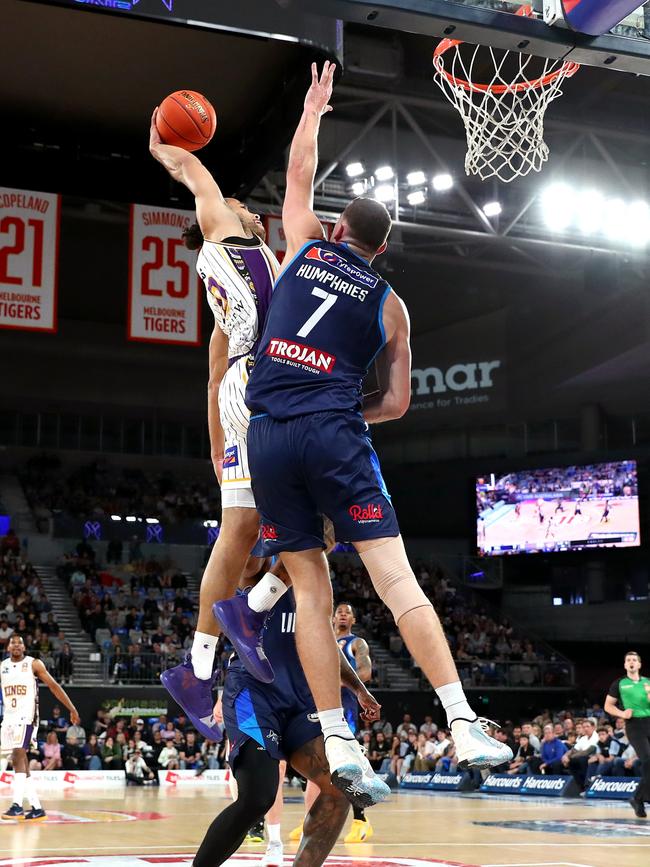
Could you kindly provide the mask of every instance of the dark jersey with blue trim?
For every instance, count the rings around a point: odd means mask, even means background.
[[[361,406],[361,385],[370,365],[385,343],[382,315],[383,305],[391,287],[369,264],[346,246],[319,240],[305,244],[278,278],[246,394],[246,401],[253,414],[265,413],[278,420],[329,410],[358,410]]]
[[[298,655],[295,639],[296,607],[293,589],[289,589],[270,611],[266,621],[263,638],[264,650],[275,674],[275,680],[264,688],[265,693],[271,696],[275,693],[281,706],[289,705],[295,698],[310,705],[313,701]],[[241,677],[250,679],[256,687],[260,684],[246,670],[236,655],[230,662],[228,670]]]

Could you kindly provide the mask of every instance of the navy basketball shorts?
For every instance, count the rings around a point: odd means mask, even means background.
[[[285,420],[276,420],[267,415],[252,417],[248,435],[249,459],[253,489],[262,525],[261,533],[265,555],[324,547],[322,515],[333,521],[337,542],[351,542],[399,536],[399,526],[365,422],[359,412],[337,410],[315,413]]]
[[[311,696],[291,695],[268,686],[264,686],[244,672],[228,671],[222,697],[223,717],[226,731],[230,744],[229,765],[235,772],[239,753],[248,740],[254,741],[273,758],[279,760],[288,759],[305,744],[322,735],[316,707]]]

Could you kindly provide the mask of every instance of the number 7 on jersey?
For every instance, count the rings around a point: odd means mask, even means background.
[[[323,301],[309,318],[305,322],[297,333],[298,337],[306,338],[316,325],[334,305],[338,299],[337,295],[328,292],[318,287],[314,287],[311,294],[319,298],[323,299]]]

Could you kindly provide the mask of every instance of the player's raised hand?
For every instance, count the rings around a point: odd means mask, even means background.
[[[304,104],[305,110],[309,110],[314,111],[321,115],[333,110],[332,106],[328,104],[332,94],[333,86],[333,79],[336,68],[336,64],[325,61],[321,76],[319,77],[317,64],[313,62],[311,67],[312,79],[311,85],[307,93]]]
[[[150,149],[153,147],[162,143],[162,141],[156,125],[156,118],[158,110],[157,105],[152,114],[150,125],[150,134],[149,145]]]
[[[80,725],[80,716],[76,708],[72,708],[70,711],[70,717],[72,724],[76,725]]]

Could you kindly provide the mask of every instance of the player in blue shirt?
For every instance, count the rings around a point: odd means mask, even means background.
[[[265,651],[275,673],[274,683],[264,684],[251,675],[236,655],[230,661],[221,703],[221,711],[230,743],[229,763],[238,785],[238,799],[220,813],[209,828],[194,860],[195,867],[215,867],[228,859],[241,845],[249,828],[264,817],[275,801],[279,783],[278,767],[281,760],[289,760],[295,769],[318,787],[319,793],[305,820],[303,838],[294,862],[299,867],[319,867],[330,852],[343,826],[348,810],[348,800],[331,782],[315,705],[300,665],[295,642],[296,614],[293,591],[289,588],[267,618],[264,634]],[[362,704],[368,720],[378,718],[380,708],[341,653],[339,659],[342,679]],[[270,846],[262,863],[281,867],[283,860],[281,843],[274,848]],[[365,803],[363,794],[346,793],[347,797],[360,804]],[[262,563],[253,585],[262,577],[271,562]]]
[[[323,547],[322,514],[332,519],[337,539],[354,543],[378,594],[391,611],[408,648],[438,694],[452,729],[461,766],[491,767],[512,759],[511,749],[487,736],[487,725],[470,708],[437,615],[419,586],[407,558],[396,517],[366,425],[400,418],[410,404],[411,374],[408,315],[402,301],[371,264],[386,248],[391,221],[387,208],[372,198],[352,200],[339,218],[328,242],[313,209],[313,185],[317,162],[317,141],[321,117],[330,110],[334,67],[326,62],[321,78],[313,64],[312,81],[290,151],[282,218],[288,250],[272,298],[245,399],[251,411],[249,446],[252,484],[261,518],[265,554],[280,553],[293,582],[298,614],[297,642],[300,658],[318,710],[333,781],[343,786],[369,784],[359,744],[352,738],[341,707],[337,649],[331,626],[332,592]],[[376,361],[380,392],[363,403],[361,386],[368,369]]]

